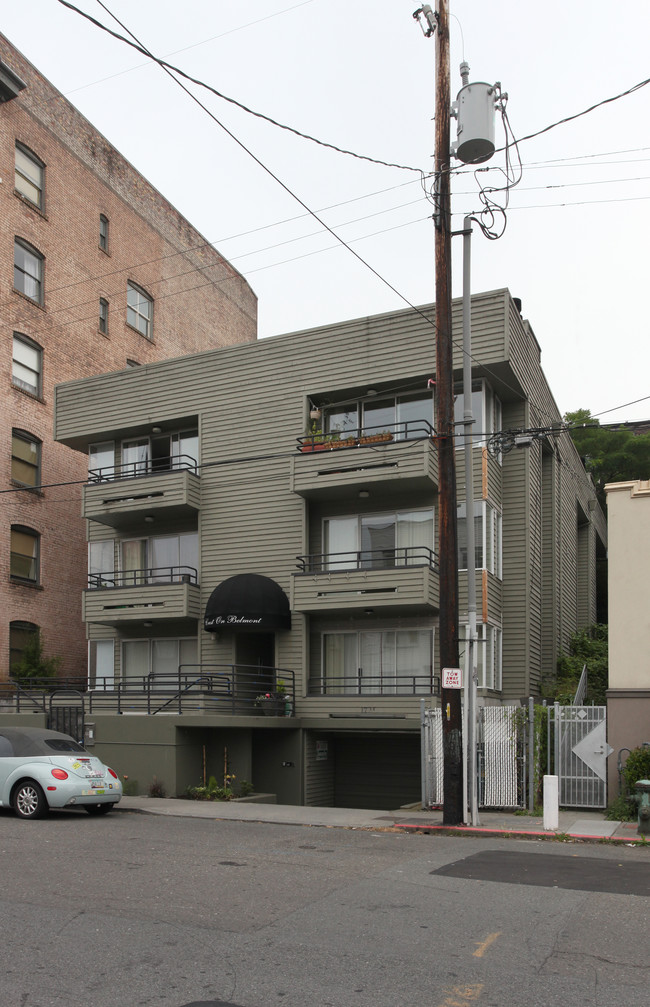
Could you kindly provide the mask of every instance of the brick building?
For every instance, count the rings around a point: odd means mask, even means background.
[[[40,629],[47,654],[63,656],[62,674],[86,674],[86,640],[80,617],[79,597],[87,576],[87,552],[84,522],[79,517],[81,486],[87,474],[86,460],[51,438],[55,383],[256,339],[256,297],[245,280],[1,34],[0,37],[0,355],[4,390],[0,437],[0,486],[3,502],[0,530],[0,679],[5,678],[29,636]],[[180,449],[178,442],[158,446],[170,456]]]

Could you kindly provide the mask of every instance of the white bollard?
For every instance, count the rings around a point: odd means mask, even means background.
[[[559,788],[558,777],[553,775],[545,775],[543,778],[543,825],[545,830],[557,830],[559,825]]]

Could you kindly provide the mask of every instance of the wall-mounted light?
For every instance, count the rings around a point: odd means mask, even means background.
[[[359,494],[358,493],[359,498],[364,499],[369,498],[370,494],[368,490],[362,489],[361,491],[360,489]]]
[[[154,523],[155,518],[151,515],[146,515],[144,518],[145,523]]]
[[[153,426],[152,429],[152,433],[155,434],[160,434],[162,431],[162,427],[158,426]]]
[[[145,628],[151,628],[153,625],[154,624],[150,621],[146,621],[142,623]]]
[[[366,393],[367,396],[376,396],[377,394],[377,390],[373,388],[369,388]]]

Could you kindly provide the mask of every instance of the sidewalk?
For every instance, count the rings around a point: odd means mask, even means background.
[[[372,830],[392,829],[433,834],[493,837],[505,835],[538,840],[570,837],[576,840],[596,842],[603,839],[628,843],[640,841],[636,822],[606,822],[603,813],[596,811],[559,811],[559,829],[545,832],[542,817],[501,812],[481,812],[479,827],[443,825],[442,811],[425,811],[409,808],[392,811],[297,806],[241,802],[204,802],[173,798],[158,799],[141,796],[123,797],[116,810],[175,817],[188,817],[213,820],[261,822],[275,824]]]

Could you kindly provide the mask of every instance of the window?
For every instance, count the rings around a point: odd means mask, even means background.
[[[43,304],[43,257],[36,249],[16,237],[14,244],[14,288],[38,304]]]
[[[151,469],[150,461],[151,457],[151,451],[149,438],[138,439],[123,441],[121,447],[121,463],[120,472],[123,477],[130,477],[147,474]]]
[[[324,519],[324,567],[329,570],[341,570],[359,567],[363,569],[383,569],[396,566],[425,564],[433,561],[434,514],[432,509],[386,513]]]
[[[42,389],[41,375],[42,369],[42,350],[38,345],[21,334],[14,333],[13,344],[12,380],[13,384],[32,394],[40,397]]]
[[[22,526],[13,525],[11,531],[10,579],[34,584],[39,583],[39,534],[33,530]]]
[[[104,214],[100,214],[99,221],[99,248],[104,251],[108,252],[109,220]]]
[[[197,641],[194,637],[186,639],[155,639],[124,641],[122,645],[122,677],[125,684],[132,684],[138,688],[146,687],[148,676],[152,674],[153,680],[152,685],[163,689],[170,688],[178,679],[179,673],[183,674],[184,668],[191,674],[193,666],[197,664],[198,658]]]
[[[40,484],[40,474],[41,442],[32,437],[29,433],[14,429],[12,433],[12,444],[11,475],[12,481],[21,485],[35,487]]]
[[[89,475],[90,481],[96,482],[114,478],[115,472],[115,445],[113,441],[93,443],[89,445]]]
[[[127,322],[148,339],[152,339],[153,313],[153,299],[140,288],[129,282],[127,286]]]
[[[404,695],[431,694],[434,688],[433,671],[433,630],[410,629],[352,633],[323,633],[323,648],[322,652],[323,674],[319,690],[328,694],[399,694]]]
[[[198,578],[198,532],[189,532],[178,535],[169,535],[140,539],[124,540],[120,542],[120,573],[119,583],[125,586],[146,583],[166,583],[182,581],[187,578],[195,584]]]
[[[194,429],[152,437],[151,444],[152,467],[154,470],[179,469],[189,468],[196,472],[198,459],[198,430]]]
[[[492,435],[502,430],[502,405],[500,400],[485,381],[473,382],[472,398],[473,430],[473,446],[485,446]],[[464,395],[461,386],[457,386],[454,408],[454,420],[457,432],[457,446],[460,451],[464,445],[463,431],[464,409]]]
[[[475,501],[474,506],[475,556],[475,569],[484,569],[498,577],[502,578],[502,514],[487,501]],[[466,504],[462,503],[458,507],[457,513],[458,525],[458,564],[460,570],[467,570],[467,558]]]
[[[26,647],[35,640],[39,633],[39,626],[29,622],[15,621],[10,623],[10,669],[12,669],[21,662]]]
[[[15,154],[15,189],[19,194],[39,208],[43,210],[44,200],[44,164],[32,153],[28,149],[17,143]]]
[[[433,425],[433,395],[429,392],[404,395],[392,396],[380,399],[373,397],[365,400],[350,402],[338,407],[326,409],[323,419],[323,432],[328,433],[338,432],[342,434],[391,432],[396,440],[423,437],[430,433]]]
[[[114,639],[103,639],[89,642],[88,649],[88,670],[89,688],[99,690],[109,690],[113,688],[114,680]]]
[[[89,543],[88,552],[88,586],[92,588],[113,587],[115,582],[114,542],[112,539],[93,542]]]
[[[105,298],[99,298],[99,331],[107,336],[108,333],[108,326],[109,304]]]
[[[478,624],[476,628],[477,639],[476,646],[476,661],[478,688],[500,691],[502,687],[502,633],[501,629],[490,624]],[[467,642],[469,635],[469,626],[465,626],[463,636],[459,643],[459,653],[460,665],[465,671],[466,681],[470,682],[469,655],[469,648]]]

